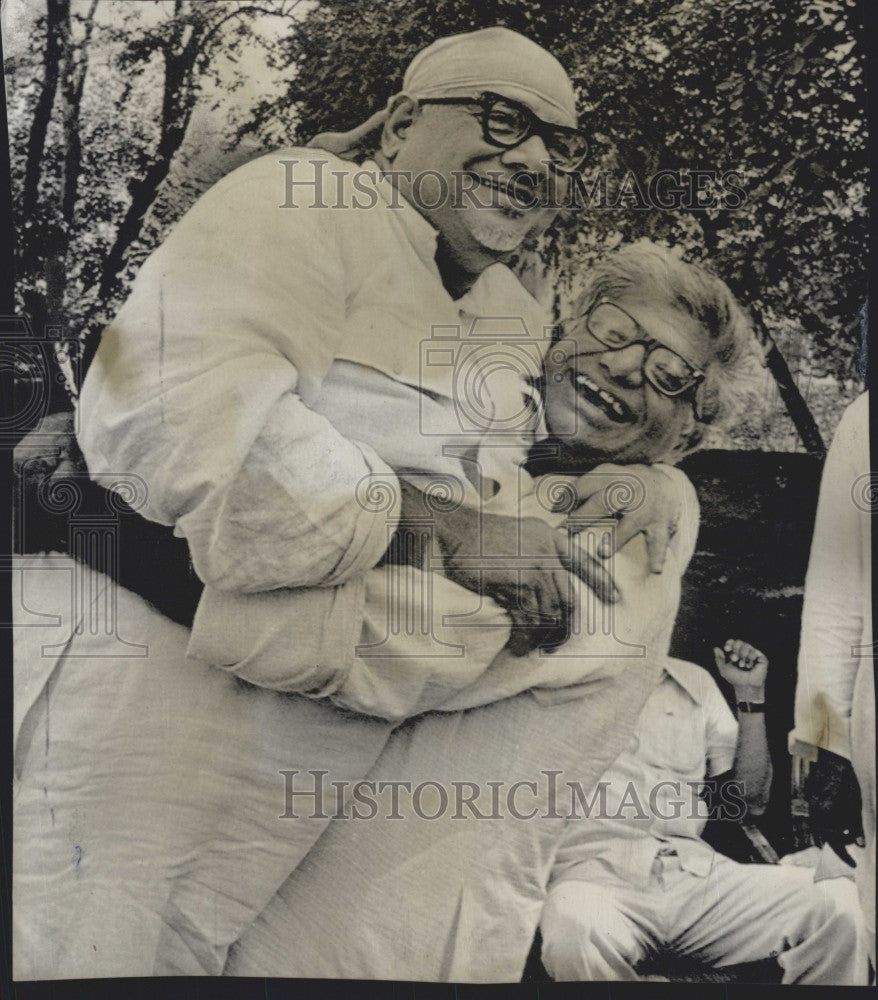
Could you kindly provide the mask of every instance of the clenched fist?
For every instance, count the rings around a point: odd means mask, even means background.
[[[713,651],[718,671],[721,677],[733,687],[738,699],[758,702],[764,700],[764,690],[768,666],[768,660],[764,653],[744,641],[737,639],[727,639],[722,649],[715,647]]]

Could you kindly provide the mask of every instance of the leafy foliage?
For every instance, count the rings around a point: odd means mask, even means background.
[[[247,74],[230,70],[237,55],[269,50],[285,37],[274,22],[287,26],[296,3],[205,3],[198,0],[135,4],[103,0],[51,0],[34,21],[35,45],[8,63],[10,140],[17,233],[17,291],[20,307],[37,331],[55,325],[80,331],[83,341],[95,342],[101,328],[118,307],[139,264],[193,200],[223,173],[217,147],[203,151],[196,132],[210,104],[243,88]],[[207,170],[192,163],[204,152],[217,167]],[[245,114],[250,102],[237,100],[237,112]],[[43,61],[32,58],[42,50]],[[214,146],[225,148],[221,137]]]
[[[766,340],[778,343],[827,437],[846,401],[856,392],[854,363],[859,343],[858,313],[866,299],[865,254],[866,147],[862,53],[854,0],[804,0],[796,5],[764,0],[597,0],[564,5],[538,0],[386,0],[380,3],[342,0],[205,3],[193,0],[131,4],[108,0],[52,0],[32,22],[32,46],[7,62],[9,115],[18,230],[18,290],[23,311],[45,323],[62,322],[91,341],[117,307],[137,267],[187,207],[223,173],[261,151],[361,122],[396,92],[410,57],[438,36],[500,23],[526,34],[557,54],[574,79],[594,149],[583,190],[602,189],[601,201],[562,214],[551,233],[518,262],[523,280],[564,315],[577,292],[581,273],[606,248],[644,236],[675,246],[690,259],[708,259],[759,319]],[[644,205],[650,179],[665,170],[685,189],[699,169],[715,174],[706,187],[720,194],[738,190],[742,203],[665,210]],[[754,414],[739,443],[790,447],[789,427],[766,402],[765,412]]]
[[[866,299],[865,252],[867,175],[863,67],[855,4],[849,0],[817,0],[801,4],[778,4],[768,0],[602,0],[561,7],[545,2],[438,2],[428,5],[402,0],[375,5],[325,0],[310,12],[290,41],[290,58],[301,68],[283,98],[299,110],[299,140],[322,130],[347,128],[363,120],[398,88],[405,66],[415,52],[438,36],[499,23],[526,34],[558,55],[577,85],[584,124],[594,139],[593,165],[585,174],[586,191],[607,181],[603,203],[564,216],[539,251],[544,265],[542,288],[557,289],[560,313],[577,291],[579,274],[607,248],[644,236],[676,246],[690,259],[708,260],[759,319],[766,336],[779,342],[803,389],[827,374],[840,386],[827,419],[820,419],[826,437],[834,426],[834,416],[855,391],[855,361],[859,347],[858,313]],[[659,171],[671,171],[689,190],[699,169],[714,174],[713,192],[742,191],[744,204],[691,210],[648,209],[648,183]],[[271,102],[262,103],[249,127],[256,129],[275,112]]]

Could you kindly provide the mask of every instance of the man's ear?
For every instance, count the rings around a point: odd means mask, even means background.
[[[405,141],[408,131],[420,114],[420,107],[415,99],[404,93],[396,94],[389,102],[387,109],[387,118],[384,125],[381,137],[381,151],[387,159],[393,161]]]

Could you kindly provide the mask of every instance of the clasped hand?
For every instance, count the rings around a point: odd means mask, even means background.
[[[613,603],[621,597],[605,560],[635,535],[645,533],[651,571],[662,572],[669,541],[680,519],[684,499],[679,480],[655,467],[606,465],[569,482],[574,496],[567,522],[555,528],[537,517],[513,518],[462,506],[446,511],[430,510],[430,523],[446,576],[464,588],[495,600],[510,616],[513,628],[507,648],[518,656],[537,648],[552,650],[569,639],[575,599],[574,576],[585,583],[603,603]],[[404,480],[400,480],[402,499],[399,527],[386,559],[423,567],[423,545],[412,542],[412,533],[422,529],[426,509],[423,493]],[[582,531],[591,520],[611,518],[616,521],[610,544],[602,549],[598,560],[571,542],[571,535]],[[633,473],[644,488],[629,510],[611,506],[609,486],[616,474],[628,481]]]

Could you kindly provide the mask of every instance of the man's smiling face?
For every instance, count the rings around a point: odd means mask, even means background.
[[[608,299],[634,320],[645,343],[635,342],[619,350],[610,350],[587,331],[584,319],[562,341],[572,349],[550,351],[545,364],[545,415],[550,434],[560,442],[568,461],[586,466],[605,461],[625,463],[661,461],[681,440],[692,418],[694,389],[673,397],[661,393],[644,375],[644,361],[651,343],[664,345],[686,360],[693,369],[704,370],[713,358],[708,336],[697,319],[656,295],[627,290]]]
[[[549,155],[541,138],[534,134],[510,149],[501,148],[484,139],[478,106],[434,104],[413,107],[411,121],[401,129],[401,141],[392,163],[393,171],[405,172],[397,182],[404,196],[438,229],[448,249],[462,265],[475,272],[507,257],[527,239],[541,234],[553,220],[567,193],[567,178],[548,165]]]

